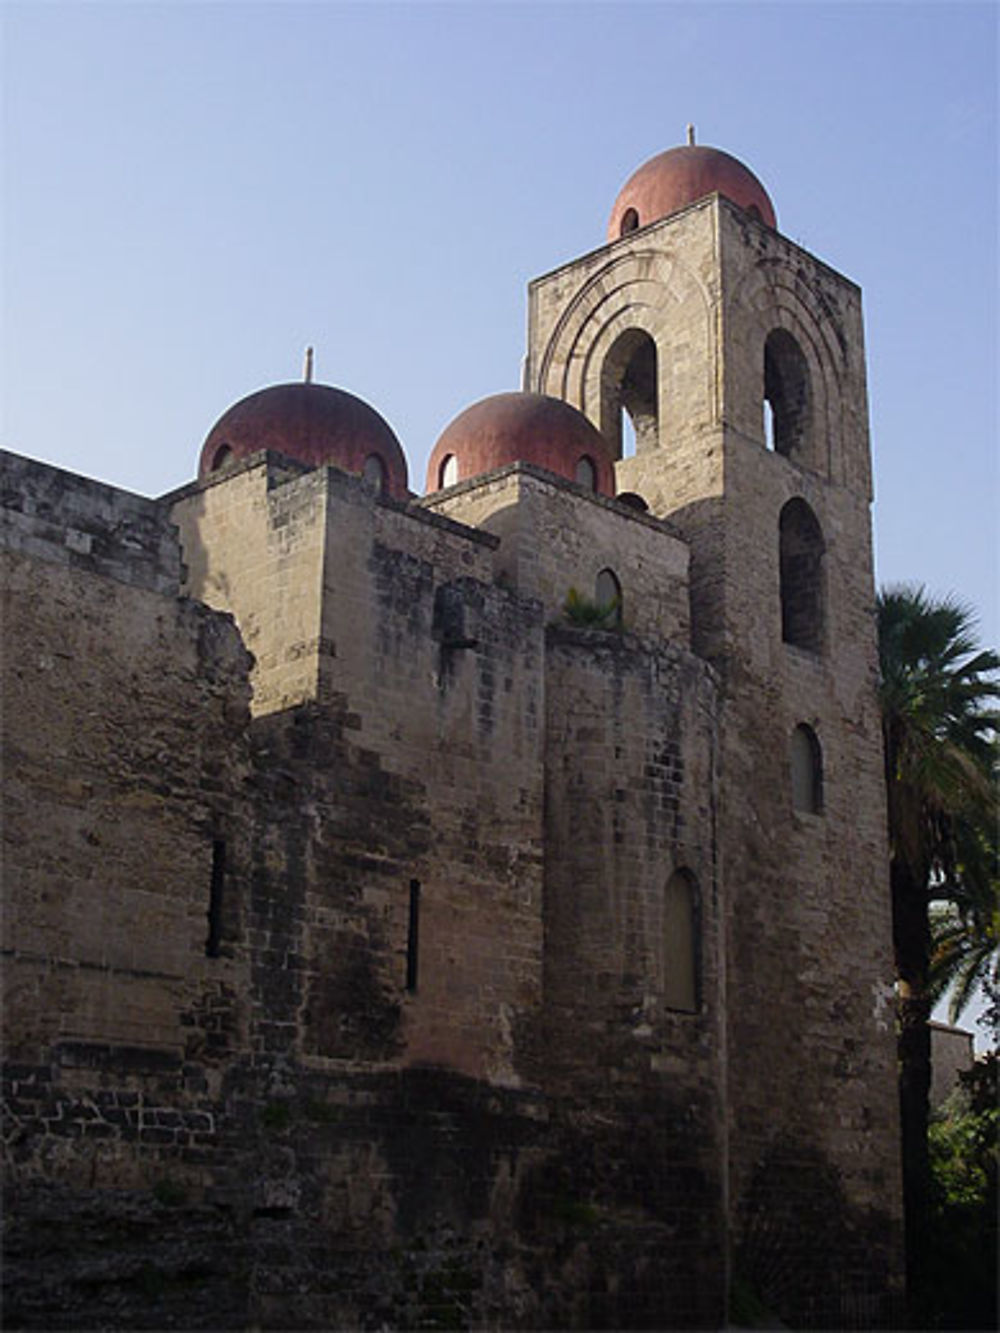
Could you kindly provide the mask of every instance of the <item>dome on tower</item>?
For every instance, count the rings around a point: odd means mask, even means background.
[[[428,465],[426,489],[428,494],[516,461],[534,464],[606,496],[615,495],[613,459],[605,439],[583,414],[562,400],[536,393],[510,392],[490,396],[465,409],[447,426],[434,447]]]
[[[407,464],[401,447],[389,424],[368,404],[343,389],[311,382],[294,382],[267,387],[237,402],[222,415],[208,434],[201,450],[198,475],[203,480],[221,467],[260,450],[269,449],[312,467],[331,464],[351,473],[366,476],[393,498],[404,499],[408,497]]]
[[[648,160],[631,175],[619,193],[612,211],[607,240],[612,241],[638,228],[659,220],[716,191],[769,227],[776,228],[776,216],[770,199],[762,184],[751,171],[733,156],[716,148],[689,143],[665,151]]]

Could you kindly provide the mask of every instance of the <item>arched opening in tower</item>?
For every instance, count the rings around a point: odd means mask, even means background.
[[[784,456],[801,460],[808,447],[810,421],[810,391],[808,366],[804,355],[794,337],[784,329],[774,329],[767,337],[764,352],[764,434],[766,447]]]
[[[619,335],[605,358],[601,373],[601,416],[602,430],[616,458],[628,457],[630,451],[641,454],[658,446],[659,440],[658,363],[656,346],[649,334],[640,329],[629,329]]]

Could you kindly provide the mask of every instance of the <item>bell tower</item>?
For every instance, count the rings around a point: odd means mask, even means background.
[[[696,145],[689,141],[648,161],[626,182],[614,204],[606,244],[530,284],[527,387],[573,403],[603,432],[616,459],[617,492],[630,492],[679,531],[691,548],[691,647],[719,671],[724,699],[717,803],[719,875],[725,920],[730,1240],[732,1269],[784,1318],[811,1326],[860,1327],[890,1319],[899,1284],[901,1228],[898,1128],[891,998],[893,981],[870,522],[871,473],[861,301],[857,286],[780,234],[768,192],[748,168],[721,150]]]

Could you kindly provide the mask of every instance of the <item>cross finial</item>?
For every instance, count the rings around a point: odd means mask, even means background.
[[[305,356],[303,378],[305,383],[311,383],[313,379],[313,362],[314,354],[312,346],[308,346],[305,352]]]
[[[687,126],[687,142],[688,146],[695,146],[695,126],[689,122]]]

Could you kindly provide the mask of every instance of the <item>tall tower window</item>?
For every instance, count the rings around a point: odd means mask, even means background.
[[[781,512],[779,522],[779,555],[782,638],[784,642],[818,655],[823,649],[824,625],[824,599],[823,580],[824,542],[819,523],[809,505],[799,497],[786,502]]]
[[[823,806],[822,779],[822,753],[818,739],[813,729],[804,723],[797,725],[792,734],[789,751],[792,801],[793,809],[799,812],[821,814]]]
[[[625,441],[623,437],[622,416],[626,413],[634,432],[635,452],[640,454],[656,448],[659,442],[658,365],[656,346],[649,334],[640,329],[630,329],[620,334],[606,356],[601,373],[601,427],[616,459],[625,456]]]
[[[688,870],[680,869],[671,876],[665,888],[663,911],[664,946],[664,1001],[668,1009],[692,1013],[697,1011],[699,1006],[698,947],[698,914],[697,885],[694,877]]]
[[[765,438],[769,448],[789,458],[802,459],[807,449],[810,424],[810,392],[808,368],[805,357],[795,339],[784,329],[774,329],[767,337],[764,352],[764,401],[771,414],[770,439],[765,416]]]

